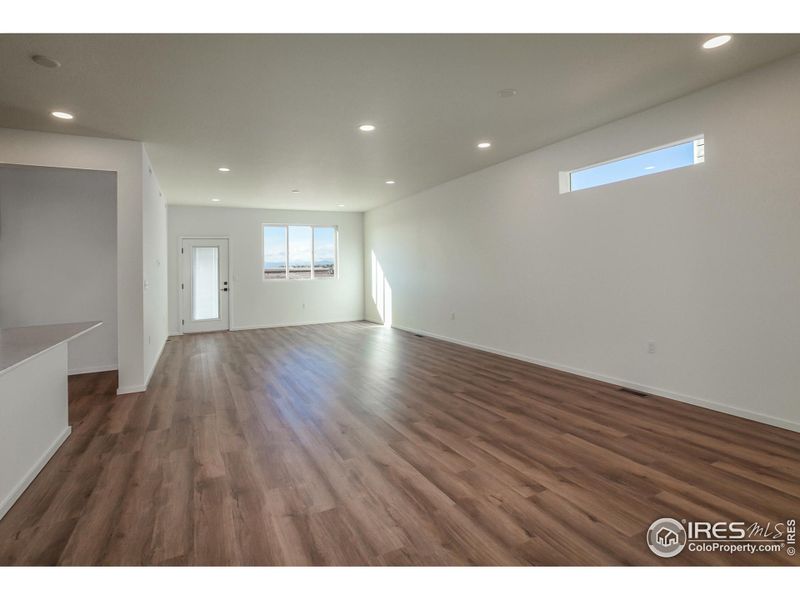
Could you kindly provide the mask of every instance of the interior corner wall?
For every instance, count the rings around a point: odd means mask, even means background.
[[[368,319],[427,334],[800,431],[800,234],[800,152],[800,56],[794,56],[700,91],[368,212],[365,216],[365,305]],[[559,194],[559,173],[690,137],[705,134],[705,163],[573,193]]]
[[[142,159],[143,255],[143,346],[144,384],[147,385],[159,359],[168,335],[167,318],[168,307],[167,288],[167,213],[166,204],[155,172],[144,148],[142,148]]]
[[[144,358],[143,296],[142,161],[142,144],[137,142],[0,128],[0,163],[21,165],[111,171],[117,173],[117,285],[119,393],[141,391],[145,387]]]
[[[168,206],[169,326],[172,335],[180,332],[180,321],[178,301],[180,292],[179,255],[181,237],[228,237],[230,241],[229,255],[231,284],[230,309],[230,326],[232,330],[360,320],[364,319],[363,288],[363,213],[259,209],[223,207]],[[318,225],[337,225],[339,234],[338,277],[330,280],[309,280],[263,281],[263,223]]]

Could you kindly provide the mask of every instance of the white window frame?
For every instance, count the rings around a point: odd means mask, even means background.
[[[583,191],[597,187],[602,187],[630,180],[689,167],[704,163],[705,159],[704,146],[705,148],[705,134],[700,134],[686,138],[671,142],[658,146],[621,156],[616,157],[596,163],[564,171],[559,171],[559,193],[562,194]],[[694,164],[688,165],[667,171],[660,171],[653,173],[644,173],[639,176],[581,189],[577,190],[571,190],[571,180],[572,174],[578,172],[616,162],[672,147],[684,144],[690,142],[695,142],[694,151]],[[702,143],[697,144],[698,140]]]
[[[289,281],[296,282],[334,280],[339,279],[340,275],[339,244],[339,232],[338,225],[322,224],[294,223],[262,223],[260,231],[262,252],[260,261],[262,281],[271,283],[274,282],[284,282]],[[299,279],[290,279],[288,275],[290,259],[289,252],[289,227],[311,227],[311,273],[309,278]],[[285,231],[286,257],[285,277],[280,279],[268,279],[264,272],[264,257],[265,253],[264,232],[264,227],[283,227]],[[314,271],[315,253],[315,228],[333,228],[335,233],[334,246],[335,272],[333,277],[321,277],[317,278]]]

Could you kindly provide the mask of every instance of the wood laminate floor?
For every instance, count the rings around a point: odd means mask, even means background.
[[[74,433],[0,523],[0,564],[51,565],[515,565],[702,564],[800,564],[784,552],[750,556],[685,552],[673,559],[657,559],[645,545],[645,531],[656,517],[774,522],[800,516],[800,434],[652,396],[638,397],[606,384],[364,322],[175,337],[168,341],[147,393],[115,396],[115,373],[70,377],[70,418]]]

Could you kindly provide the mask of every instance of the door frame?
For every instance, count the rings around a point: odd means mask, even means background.
[[[182,251],[184,240],[191,239],[201,240],[222,239],[226,240],[228,244],[228,258],[227,262],[229,282],[228,289],[228,329],[220,331],[229,331],[233,330],[233,298],[235,286],[231,285],[233,282],[233,274],[231,270],[231,259],[232,245],[230,235],[191,235],[187,234],[178,236],[177,259],[177,303],[178,327],[179,335],[184,335],[184,318],[183,311],[184,289],[182,289],[182,282],[183,264],[184,256]]]

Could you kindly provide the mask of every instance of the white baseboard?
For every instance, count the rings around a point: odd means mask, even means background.
[[[67,373],[70,375],[84,374],[105,372],[118,370],[118,365],[114,364],[114,365],[101,366],[93,367],[87,367],[68,369]]]
[[[68,426],[61,432],[40,458],[29,470],[12,490],[0,503],[0,519],[2,519],[9,510],[31,483],[64,442],[71,433],[71,427]]]
[[[158,364],[163,353],[168,336],[166,336],[162,339],[160,348],[153,363],[150,368],[145,380],[144,388],[146,389],[149,384],[151,378]]]
[[[284,327],[289,327],[328,324],[354,322],[359,322],[364,319],[359,318],[347,318],[349,319],[315,321],[297,322],[274,324],[249,325],[247,326],[231,326],[229,331],[240,331],[260,329],[266,329]]]
[[[637,382],[627,380],[520,354],[514,353],[437,334],[427,331],[395,324],[391,327],[404,331],[511,358],[549,368],[578,375],[603,382],[686,403],[793,431],[800,432],[800,423],[778,417],[727,405],[717,402],[651,386]]]
[[[146,391],[152,376],[158,363],[159,362],[167,341],[167,336],[162,340],[160,349],[155,360],[151,366],[143,384],[120,387],[116,391],[116,395],[121,395],[133,393],[141,393]]]
[[[122,395],[134,393],[138,393],[145,392],[148,386],[145,385],[129,385],[131,386],[118,387],[116,391],[116,395]]]

